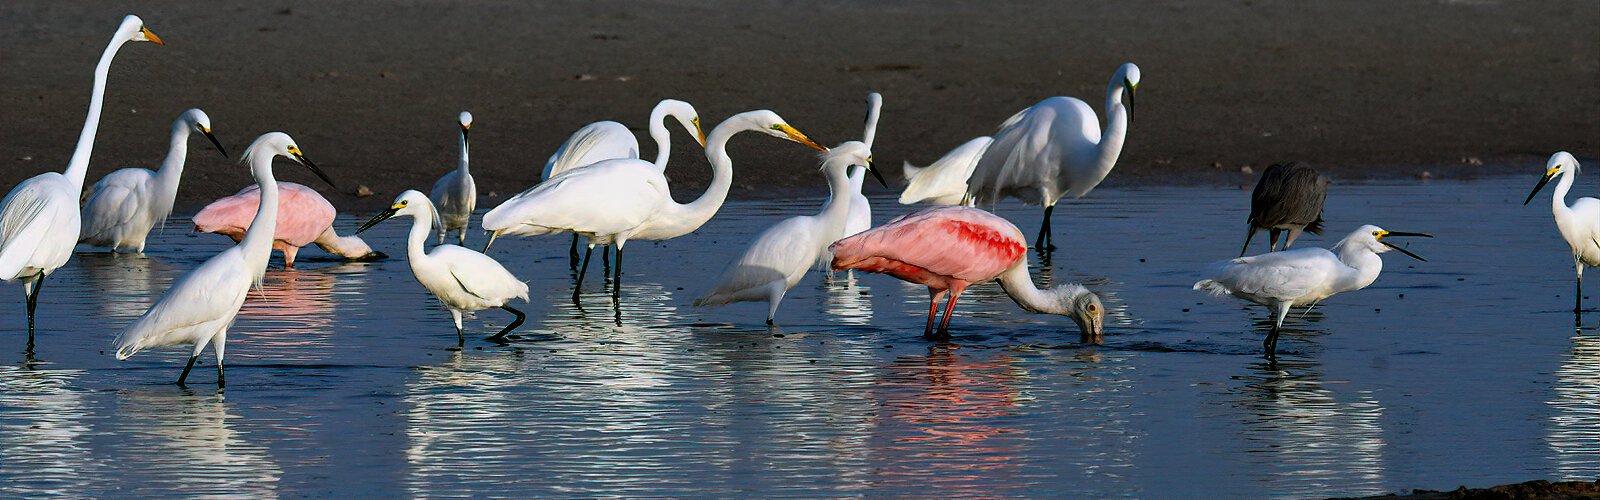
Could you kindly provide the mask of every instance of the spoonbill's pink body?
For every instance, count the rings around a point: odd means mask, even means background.
[[[296,183],[280,182],[277,222],[272,248],[284,254],[285,268],[293,268],[296,255],[300,247],[315,244],[327,252],[353,260],[371,260],[384,258],[384,254],[374,251],[357,236],[339,236],[332,227],[337,214],[335,207],[312,188]],[[242,238],[256,213],[260,195],[259,186],[251,185],[233,195],[213,201],[193,217],[196,231],[226,235],[237,242]]]

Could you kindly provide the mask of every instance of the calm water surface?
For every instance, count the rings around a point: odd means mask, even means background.
[[[1519,205],[1532,177],[1461,182],[1338,184],[1329,195],[1329,234],[1300,241],[1325,247],[1364,222],[1437,235],[1412,242],[1426,264],[1391,253],[1375,286],[1291,315],[1275,369],[1258,356],[1268,317],[1263,309],[1189,290],[1205,264],[1238,254],[1249,193],[1231,188],[1104,189],[1057,212],[1058,249],[1052,266],[1034,268],[1037,282],[1086,281],[1111,307],[1105,346],[1083,346],[1067,318],[1025,314],[992,285],[964,295],[949,345],[921,340],[926,291],[883,276],[810,276],[788,296],[774,330],[763,326],[764,304],[695,309],[691,299],[754,234],[781,217],[814,212],[821,200],[734,202],[698,233],[668,243],[630,245],[621,306],[611,302],[595,269],[579,304],[571,302],[565,238],[501,239],[492,253],[533,288],[528,322],[508,347],[480,341],[510,321],[507,313],[486,310],[469,322],[468,348],[457,352],[448,314],[412,279],[404,259],[348,266],[304,251],[299,270],[282,270],[276,256],[262,291],[253,293],[229,339],[229,387],[217,392],[209,352],[185,389],[173,386],[187,350],[147,351],[124,363],[111,358],[111,339],[179,276],[230,243],[221,236],[185,234],[186,220],[172,222],[144,257],[81,253],[49,281],[41,299],[38,362],[23,362],[21,288],[6,286],[0,300],[0,362],[0,495],[559,496],[678,494],[834,496],[875,494],[1187,497],[1296,497],[1494,484],[1540,478],[1594,480],[1600,459],[1600,313],[1574,329],[1571,260],[1550,219],[1547,194],[1529,208]],[[406,219],[371,230],[374,247],[399,256]],[[1040,211],[1008,204],[1000,211],[1032,235]],[[874,200],[878,223],[908,211],[882,196]]]

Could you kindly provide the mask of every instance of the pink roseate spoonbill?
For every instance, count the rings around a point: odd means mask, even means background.
[[[664,240],[686,235],[698,229],[720,209],[732,184],[733,166],[726,149],[727,142],[739,132],[755,131],[806,145],[820,151],[827,151],[787,123],[773,111],[759,110],[734,115],[717,126],[708,136],[706,154],[713,168],[712,182],[700,197],[688,204],[677,203],[671,196],[666,178],[654,164],[634,159],[613,159],[561,173],[534,188],[508,200],[484,215],[482,225],[489,235],[485,251],[500,234],[531,236],[569,232],[585,237],[589,243],[573,296],[578,297],[590,253],[595,245],[615,245],[617,253],[613,295],[620,296],[620,271],[623,247],[628,240]]]
[[[927,167],[917,167],[908,162],[903,163],[903,175],[907,180],[907,185],[898,200],[901,205],[925,203],[937,205],[956,205],[964,203],[968,187],[968,180],[981,157],[993,141],[991,137],[983,136],[971,140],[953,149]]]
[[[836,240],[847,223],[851,208],[849,195],[851,182],[846,171],[855,165],[871,169],[871,152],[864,143],[852,141],[842,144],[825,153],[822,166],[829,183],[830,195],[821,212],[814,216],[791,217],[765,230],[745,249],[744,253],[727,265],[714,285],[693,302],[697,306],[703,306],[752,301],[768,302],[767,324],[773,324],[776,312],[785,294],[801,280],[823,254],[828,244]]]
[[[1600,266],[1600,200],[1590,197],[1580,197],[1569,206],[1565,200],[1580,169],[1580,165],[1576,158],[1568,152],[1562,151],[1554,154],[1549,158],[1543,176],[1524,202],[1525,207],[1553,178],[1560,177],[1552,198],[1551,207],[1558,231],[1569,245],[1575,265],[1577,275],[1574,313],[1582,313],[1582,277],[1585,266]]]
[[[457,169],[440,178],[434,185],[430,193],[430,198],[433,204],[440,208],[441,224],[439,243],[443,243],[447,233],[451,231],[458,231],[458,242],[465,244],[466,233],[470,224],[470,218],[475,208],[477,193],[475,182],[469,171],[468,137],[472,122],[472,114],[463,110],[458,117],[460,128],[460,155]]]
[[[278,183],[279,191],[276,230],[272,248],[282,253],[286,268],[293,268],[298,249],[313,243],[325,251],[352,261],[372,261],[387,258],[385,254],[375,251],[358,236],[340,236],[333,229],[336,211],[332,204],[312,188],[292,182]],[[213,201],[193,217],[196,231],[224,235],[240,242],[256,216],[260,190],[259,185],[251,185],[233,195]]]
[[[512,331],[523,323],[526,317],[524,313],[507,305],[513,299],[529,300],[527,284],[519,280],[495,260],[479,252],[456,245],[441,244],[428,251],[424,249],[429,232],[439,217],[429,199],[417,191],[409,190],[400,194],[391,206],[362,225],[356,232],[362,232],[389,218],[407,214],[414,218],[407,240],[407,256],[414,277],[450,310],[458,336],[458,346],[464,346],[463,313],[494,308],[499,308],[513,314],[515,319],[498,333],[487,339],[493,342],[501,342]]]
[[[1002,123],[991,144],[982,155],[969,180],[969,195],[978,206],[988,206],[1006,197],[1016,197],[1029,204],[1038,203],[1045,207],[1043,222],[1034,246],[1041,251],[1053,250],[1050,225],[1053,208],[1061,197],[1079,198],[1087,194],[1099,184],[1114,167],[1123,146],[1129,115],[1140,79],[1139,67],[1125,62],[1112,76],[1106,98],[1106,125],[1103,133],[1099,121],[1091,107],[1081,100],[1069,97],[1050,97],[1014,115]],[[1127,93],[1127,107],[1123,103],[1123,93]]]
[[[280,132],[271,132],[263,135],[248,147],[243,158],[261,189],[255,218],[239,243],[212,257],[174,283],[147,312],[121,331],[115,341],[117,359],[123,360],[145,349],[186,344],[194,346],[188,361],[177,382],[182,387],[199,355],[208,344],[212,345],[217,361],[217,387],[225,387],[224,358],[227,331],[234,322],[252,285],[259,288],[270,256],[279,212],[279,190],[272,171],[272,160],[278,156],[287,157],[304,166],[331,185],[325,174],[306,158],[288,135]]]
[[[599,121],[582,127],[565,141],[547,161],[540,180],[547,180],[563,172],[611,159],[640,159],[640,145],[632,131],[622,124],[614,121]],[[671,149],[670,133],[665,124],[665,119],[670,117],[676,120],[704,147],[707,138],[701,126],[697,110],[689,103],[674,99],[664,99],[653,108],[649,119],[648,130],[657,147],[657,154],[654,162],[657,171],[664,172],[669,160]],[[578,265],[578,235],[574,233],[568,259],[573,267]]]
[[[1278,336],[1284,319],[1292,306],[1315,304],[1338,293],[1362,289],[1374,282],[1382,270],[1383,263],[1379,255],[1392,249],[1419,260],[1426,259],[1384,240],[1389,237],[1417,236],[1432,237],[1428,234],[1390,231],[1371,225],[1365,225],[1352,232],[1331,249],[1309,248],[1273,252],[1216,263],[1206,273],[1207,278],[1196,282],[1192,288],[1219,296],[1231,295],[1269,308],[1275,314],[1275,323],[1263,344],[1267,358],[1273,359]]]
[[[1281,233],[1288,231],[1287,237],[1281,249],[1286,250],[1304,232],[1321,235],[1323,221],[1322,215],[1329,179],[1304,162],[1276,163],[1265,169],[1252,194],[1251,211],[1247,221],[1249,228],[1240,256],[1244,255],[1253,236],[1259,229],[1270,230],[1269,251],[1279,250],[1278,245]]]
[[[1017,304],[1028,311],[1068,316],[1079,326],[1083,343],[1100,342],[1103,338],[1104,306],[1097,295],[1077,284],[1063,284],[1042,291],[1033,284],[1027,267],[1026,242],[1021,231],[1005,219],[979,209],[960,206],[939,206],[917,211],[865,232],[832,244],[833,269],[858,269],[869,272],[887,274],[903,280],[929,286],[931,301],[924,336],[931,339],[949,340],[948,327],[952,311],[961,293],[970,285],[996,280]],[[934,327],[939,301],[948,291],[950,295],[937,331]]]
[[[117,170],[104,177],[90,188],[85,205],[79,242],[95,246],[108,247],[114,252],[126,249],[139,253],[144,251],[147,236],[154,227],[162,225],[171,213],[186,160],[190,134],[197,132],[205,136],[226,159],[227,153],[212,133],[209,117],[200,109],[188,109],[172,125],[169,151],[158,172],[142,168],[128,168]]]
[[[34,345],[35,315],[39,290],[44,279],[69,260],[80,235],[81,223],[80,199],[101,115],[108,75],[113,58],[124,44],[131,41],[146,41],[162,45],[161,40],[147,28],[139,17],[130,14],[124,18],[102,54],[95,69],[92,94],[87,115],[75,149],[63,173],[46,172],[18,183],[0,202],[0,281],[21,282],[25,296],[28,335],[25,353],[32,354]]]

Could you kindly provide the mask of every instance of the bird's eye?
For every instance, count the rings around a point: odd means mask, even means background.
[[[1094,305],[1092,304],[1087,307],[1088,311],[1092,313],[1097,312],[1098,308]]]
[[[398,206],[403,207],[407,206],[409,202],[407,201],[409,200],[403,200],[399,202]]]

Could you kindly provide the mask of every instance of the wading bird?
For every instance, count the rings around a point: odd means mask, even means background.
[[[832,257],[827,248],[832,242],[870,229],[872,225],[872,213],[869,199],[862,192],[868,167],[858,166],[851,170],[848,178],[849,212],[840,233],[831,238],[827,238],[820,242],[817,265],[832,275],[830,265]],[[875,137],[882,105],[881,95],[875,92],[869,94],[867,98],[869,108],[865,123],[862,142],[869,150]],[[880,173],[873,169],[873,176],[885,187],[887,186]],[[838,192],[830,189],[830,198],[838,196]]]
[[[1264,229],[1270,231],[1269,252],[1277,250],[1280,234],[1284,231],[1288,232],[1281,249],[1287,250],[1303,231],[1321,235],[1323,221],[1322,215],[1329,179],[1304,162],[1272,164],[1263,173],[1252,193],[1251,211],[1247,221],[1248,231],[1240,256],[1244,256],[1250,242],[1257,230]]]
[[[903,166],[903,174],[907,181],[907,186],[899,198],[899,203],[905,205],[920,203],[928,203],[936,205],[955,205],[962,204],[968,189],[968,181],[977,165],[978,161],[993,141],[992,137],[982,136],[971,140],[953,149],[927,167],[917,167],[906,161]]]
[[[283,253],[285,268],[293,268],[298,250],[313,243],[325,251],[352,261],[370,261],[384,259],[386,255],[375,251],[358,236],[339,236],[332,227],[338,213],[332,204],[311,187],[291,182],[283,182],[278,185],[276,229],[271,248]],[[196,231],[225,235],[237,242],[242,239],[255,220],[261,191],[259,185],[251,185],[230,196],[219,199],[209,204],[193,217]]]
[[[439,243],[443,243],[447,232],[458,231],[458,241],[463,245],[470,222],[470,218],[475,208],[477,193],[475,182],[469,171],[468,137],[473,118],[469,112],[463,111],[458,116],[460,127],[460,154],[457,169],[441,177],[434,185],[430,194],[430,199],[435,206],[439,207],[441,228],[439,236]]]
[[[1558,230],[1571,249],[1576,269],[1576,292],[1574,313],[1582,312],[1582,277],[1585,266],[1600,266],[1600,200],[1590,197],[1581,197],[1568,207],[1565,199],[1580,169],[1578,161],[1569,153],[1564,151],[1556,153],[1549,158],[1544,175],[1524,201],[1525,206],[1555,177],[1560,176],[1552,197],[1552,210]]]
[[[227,153],[212,133],[209,117],[200,109],[190,109],[181,114],[172,126],[169,151],[158,172],[142,168],[126,168],[112,172],[93,185],[83,208],[83,218],[79,242],[95,246],[109,247],[113,252],[125,249],[140,253],[144,251],[148,234],[156,225],[163,225],[172,210],[188,152],[188,139],[191,133],[197,132],[205,136],[226,159]]]
[[[79,238],[81,229],[80,199],[101,115],[108,74],[112,60],[122,45],[131,41],[146,41],[162,44],[161,39],[145,27],[140,17],[129,15],[124,18],[97,63],[88,113],[76,147],[63,173],[47,172],[25,180],[15,186],[0,202],[0,280],[22,283],[25,296],[28,336],[25,352],[32,354],[34,345],[35,314],[39,292],[46,277],[68,261]]]
[[[507,304],[513,299],[529,300],[527,284],[519,280],[495,260],[479,252],[456,245],[441,244],[426,252],[424,247],[438,214],[427,197],[414,189],[400,194],[391,206],[368,221],[357,230],[358,234],[389,218],[402,215],[412,216],[414,220],[407,238],[407,257],[414,277],[450,311],[458,334],[458,346],[464,346],[463,313],[495,308],[500,308],[515,315],[515,319],[502,330],[487,340],[502,342],[508,334],[524,322],[527,315]]]
[[[247,148],[243,160],[249,164],[252,175],[260,187],[259,206],[255,218],[238,244],[212,257],[174,283],[146,313],[122,330],[115,340],[117,359],[123,360],[145,349],[192,343],[194,349],[176,384],[183,385],[198,356],[208,344],[212,344],[217,362],[217,386],[225,387],[224,358],[227,331],[233,323],[252,285],[259,287],[270,255],[277,218],[279,189],[272,170],[272,160],[278,156],[287,157],[306,167],[331,186],[333,182],[304,156],[291,137],[281,132],[271,132],[261,136]]]
[[[1099,342],[1103,337],[1104,307],[1097,295],[1077,284],[1063,284],[1042,291],[1033,284],[1027,267],[1026,242],[1021,231],[1005,219],[979,209],[959,206],[927,208],[898,218],[884,225],[834,243],[831,247],[834,269],[854,269],[887,274],[906,281],[926,285],[930,292],[930,306],[924,336],[930,339],[949,340],[948,326],[953,309],[961,293],[970,285],[996,280],[1017,304],[1028,311],[1068,316],[1077,322],[1084,343]],[[950,293],[937,332],[934,328],[939,300]]]
[[[706,154],[713,168],[712,182],[701,196],[687,204],[676,203],[671,196],[666,178],[654,164],[634,159],[615,159],[564,172],[509,200],[484,215],[482,225],[490,235],[485,251],[500,234],[534,236],[571,231],[589,241],[574,291],[575,299],[581,289],[583,275],[594,245],[614,244],[617,251],[614,295],[620,296],[622,250],[628,240],[664,240],[686,235],[698,229],[720,209],[732,184],[733,165],[726,149],[728,141],[739,132],[755,131],[806,145],[820,151],[827,151],[771,111],[759,110],[734,115],[717,126],[708,136]]]
[[[837,146],[825,154],[821,168],[829,181],[830,196],[817,215],[788,218],[762,232],[745,250],[743,254],[728,264],[712,287],[695,300],[695,306],[716,305],[737,302],[767,301],[768,305],[767,325],[773,324],[775,314],[785,294],[801,280],[833,241],[837,240],[846,224],[851,208],[849,195],[852,182],[846,173],[852,166],[871,169],[871,151],[864,143],[852,141]]]
[[[1384,230],[1374,225],[1365,225],[1352,232],[1331,249],[1311,248],[1288,250],[1238,258],[1213,264],[1207,272],[1208,277],[1195,283],[1193,289],[1219,296],[1230,295],[1267,307],[1275,315],[1274,324],[1263,344],[1267,358],[1274,358],[1277,340],[1284,319],[1292,306],[1301,305],[1310,306],[1341,292],[1359,290],[1368,286],[1379,276],[1384,263],[1378,255],[1392,249],[1422,261],[1426,259],[1389,242],[1385,238],[1410,236],[1431,237],[1427,234]]]
[[[1044,205],[1044,218],[1034,247],[1045,252],[1054,249],[1051,237],[1051,217],[1055,204],[1063,197],[1079,198],[1087,194],[1101,182],[1114,167],[1122,149],[1135,93],[1140,81],[1140,69],[1132,63],[1124,63],[1112,76],[1106,95],[1106,123],[1104,131],[1092,108],[1082,100],[1070,97],[1050,97],[1014,115],[1002,123],[991,144],[982,155],[969,180],[969,195],[978,206],[988,206],[1006,197],[1016,197],[1029,204],[1038,203]],[[1127,93],[1127,106],[1123,104],[1123,93]]]

